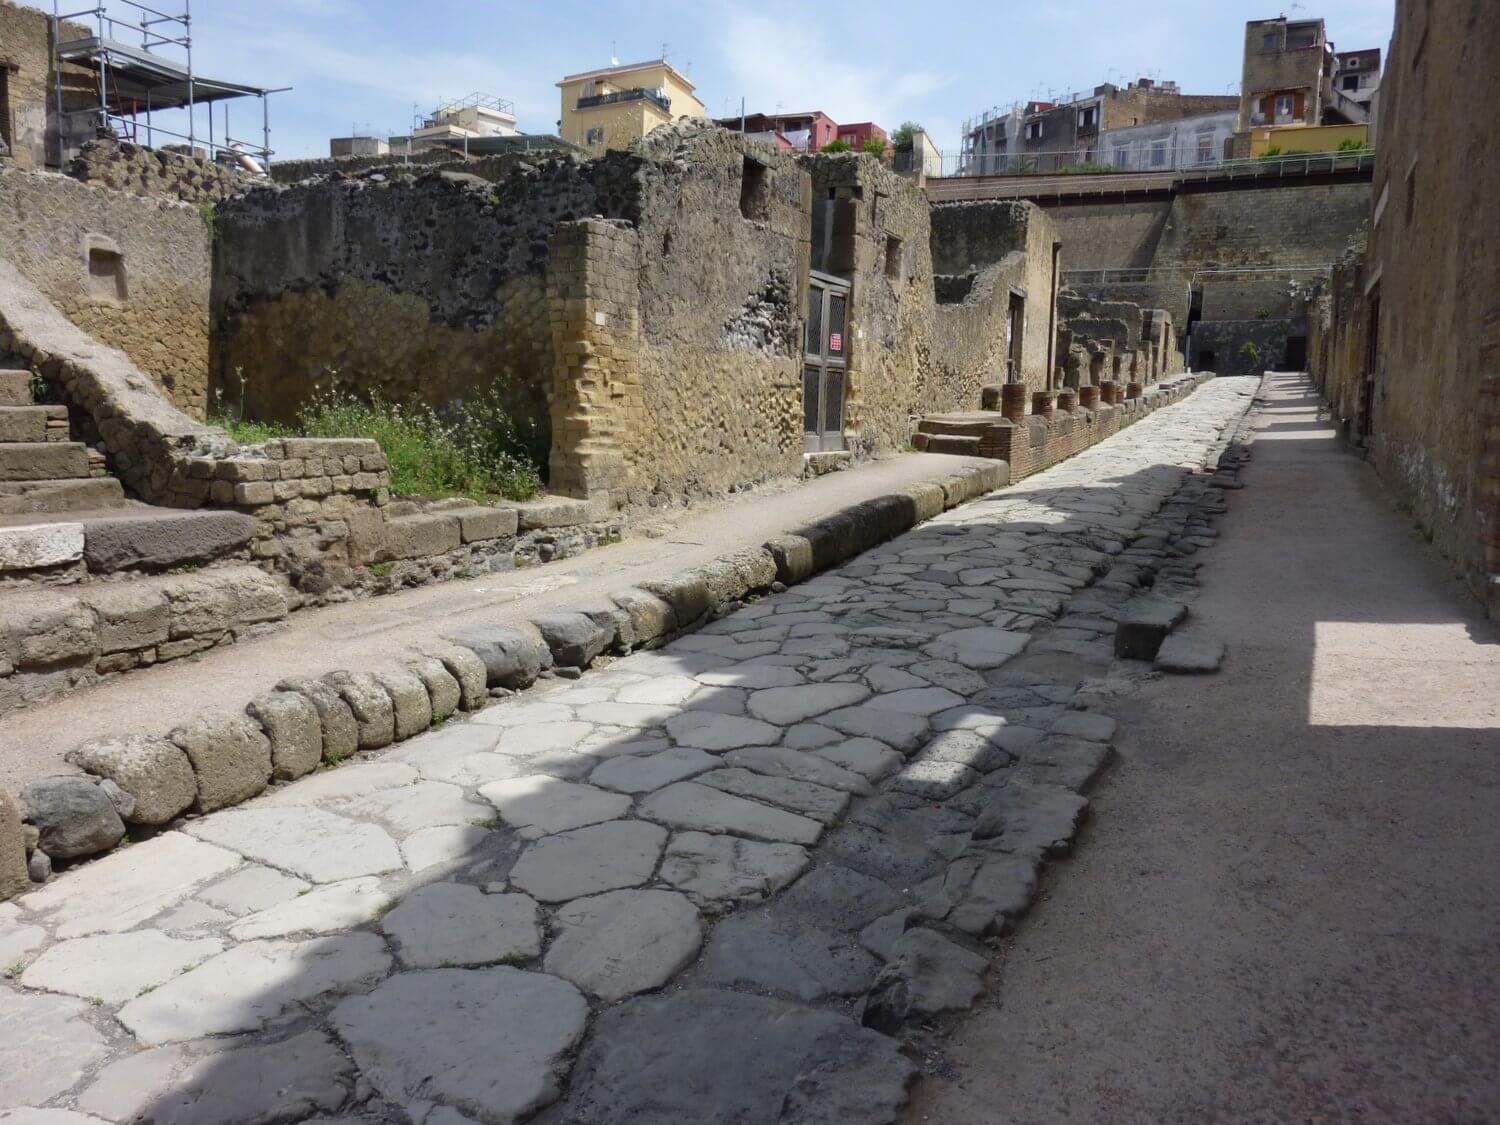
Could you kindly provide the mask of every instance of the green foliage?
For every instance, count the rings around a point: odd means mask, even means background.
[[[863,145],[863,151],[868,154],[878,157],[883,156],[887,147],[885,139],[877,136],[871,136],[866,139]]]
[[[394,565],[392,562],[372,563],[368,568],[369,572],[375,577],[382,578],[389,576],[392,572]]]
[[[1255,315],[1257,319],[1264,320],[1270,319],[1271,315],[1271,310],[1266,307],[1262,307],[1257,310]]]
[[[1261,353],[1257,345],[1252,341],[1245,341],[1238,350],[1238,355],[1248,360],[1253,363],[1258,363],[1261,358]]]
[[[1263,160],[1273,159],[1287,155],[1283,149],[1279,146],[1270,146],[1257,158]]]
[[[908,120],[903,122],[891,135],[892,147],[897,151],[911,151],[914,146],[914,137],[916,133],[924,131],[922,126],[915,122]]]
[[[1337,151],[1342,152],[1360,152],[1371,151],[1372,147],[1367,141],[1363,141],[1352,138],[1348,138],[1341,142],[1337,147]]]
[[[1114,172],[1118,170],[1114,165],[1110,164],[1090,161],[1066,165],[1059,168],[1058,173],[1063,175]]]
[[[198,204],[198,210],[207,230],[210,242],[214,241],[218,236],[219,228],[216,204],[213,200],[204,200]]]
[[[820,151],[828,154],[847,153],[852,151],[852,147],[848,142],[841,139],[836,139],[824,145]]]
[[[278,437],[371,438],[378,443],[388,459],[392,493],[396,495],[426,497],[463,496],[482,502],[496,499],[525,500],[540,490],[539,467],[547,457],[546,443],[534,423],[519,424],[510,417],[494,389],[441,414],[425,403],[389,403],[376,393],[365,399],[340,386],[336,378],[327,389],[318,389],[299,412],[295,426],[243,420],[243,379],[240,411],[215,416],[214,423],[224,426],[238,442],[252,444]]]

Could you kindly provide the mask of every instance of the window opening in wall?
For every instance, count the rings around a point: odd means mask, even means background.
[[[1283,94],[1276,97],[1275,108],[1275,114],[1278,121],[1291,119],[1294,111],[1294,100],[1291,94]]]
[[[1414,218],[1417,188],[1416,175],[1416,169],[1414,165],[1407,173],[1405,185],[1405,222],[1407,226],[1411,225]]]
[[[1211,162],[1213,158],[1213,134],[1202,134],[1197,137],[1197,162],[1201,164]]]
[[[1200,349],[1197,354],[1197,362],[1195,370],[1200,371],[1214,371],[1216,364],[1216,356],[1214,351],[1210,349]]]
[[[903,273],[903,248],[902,239],[893,235],[887,235],[886,240],[885,263],[885,276],[892,281],[900,281]]]
[[[1091,106],[1078,111],[1077,128],[1081,130],[1093,129],[1097,124],[1098,107]]]
[[[1037,140],[1042,138],[1043,134],[1043,123],[1039,121],[1028,122],[1026,129],[1026,138],[1029,140]]]
[[[1262,42],[1262,49],[1266,51],[1272,51],[1276,50],[1277,44],[1277,32],[1268,32],[1263,35]]]
[[[96,299],[123,303],[127,298],[126,278],[122,256],[116,251],[101,247],[91,247],[88,252],[88,292]]]
[[[1342,80],[1342,89],[1346,91],[1357,91],[1360,86],[1360,80],[1358,75],[1347,75]]]
[[[1006,382],[1015,382],[1020,381],[1025,312],[1025,297],[1012,291],[1009,298],[1008,321],[1008,348]]]
[[[670,257],[672,252],[673,246],[672,233],[669,231],[664,233],[662,244],[662,258]]]
[[[1151,142],[1151,163],[1152,167],[1164,167],[1167,163],[1167,143],[1164,139]]]
[[[743,217],[750,220],[765,221],[770,217],[770,196],[767,165],[745,156],[742,163],[742,177],[740,201],[740,210]]]
[[[589,145],[598,145],[604,143],[605,135],[605,131],[602,126],[589,128],[586,133],[586,143]]]
[[[1373,405],[1375,394],[1375,384],[1379,353],[1380,295],[1378,287],[1367,296],[1368,317],[1365,342],[1364,375],[1358,410],[1358,436],[1362,445],[1373,433]]]

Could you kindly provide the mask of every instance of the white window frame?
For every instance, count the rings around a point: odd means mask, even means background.
[[[1164,139],[1150,141],[1150,167],[1155,168],[1167,167],[1168,163],[1168,142]]]
[[[1273,109],[1273,115],[1276,122],[1284,119],[1288,121],[1294,120],[1295,108],[1295,99],[1293,94],[1276,94]]]
[[[1043,122],[1039,120],[1028,122],[1026,126],[1026,140],[1040,140],[1043,136]]]

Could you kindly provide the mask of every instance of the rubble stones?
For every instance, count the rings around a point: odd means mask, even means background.
[[[489,702],[486,665],[482,659],[468,648],[453,644],[430,644],[425,648],[426,655],[439,660],[450,675],[457,681],[459,688],[459,706],[466,711],[477,710]]]
[[[333,1025],[365,1076],[384,1097],[420,1118],[433,1104],[463,1113],[463,1118],[499,1123],[520,1121],[556,1099],[565,1076],[567,1056],[583,1034],[589,1009],[576,987],[551,976],[505,967],[483,969],[440,969],[403,973],[380,985],[368,995],[344,1000],[333,1012]]]
[[[258,724],[245,715],[200,717],[174,730],[170,737],[187,755],[192,764],[197,784],[196,809],[205,813],[239,804],[265,790],[272,773],[271,745]]]
[[[375,679],[391,699],[394,713],[394,739],[398,741],[408,739],[427,729],[433,723],[433,710],[429,694],[422,680],[411,671],[399,670],[384,670],[374,674]]]
[[[191,764],[183,749],[167,739],[141,734],[126,735],[90,740],[67,754],[67,761],[97,776],[111,780],[131,795],[135,802],[133,812],[127,819],[132,823],[153,826],[165,825],[192,805],[197,796],[198,786]]]
[[[259,696],[246,707],[247,714],[262,726],[270,742],[273,779],[285,781],[301,777],[315,769],[323,756],[322,725],[316,705],[308,696],[296,692],[274,691]]]
[[[559,612],[532,617],[531,622],[538,630],[558,665],[583,668],[589,667],[597,656],[607,648],[613,639],[612,631],[585,614],[573,612]]]
[[[432,723],[437,724],[445,721],[457,710],[460,702],[460,688],[458,682],[439,659],[432,657],[415,657],[407,661],[406,665],[423,684],[429,696]]]
[[[571,981],[581,989],[607,1002],[662,986],[695,957],[704,935],[698,911],[683,894],[660,890],[619,890],[571,902],[559,909],[553,918],[554,936],[544,959],[545,970]]]
[[[39,829],[40,835],[38,847],[52,859],[68,859],[109,850],[123,838],[126,829],[114,805],[94,780],[67,775],[42,779],[24,786],[19,796],[27,819]]]
[[[607,1125],[627,1121],[650,1121],[657,1125],[688,1125],[711,1121],[760,1125],[894,1122],[916,1068],[900,1054],[896,1043],[835,1013],[811,1010],[771,998],[714,990],[689,990],[640,1000],[604,1011],[575,1067],[563,1118],[578,1125]]]
[[[475,887],[454,883],[439,883],[417,888],[406,895],[381,921],[381,928],[391,940],[400,963],[407,968],[464,967],[531,960],[541,952],[542,934],[536,902],[522,894],[487,894]]]

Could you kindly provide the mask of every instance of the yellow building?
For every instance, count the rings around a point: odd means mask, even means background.
[[[1269,150],[1285,153],[1330,152],[1339,150],[1341,144],[1367,145],[1369,141],[1369,126],[1365,124],[1314,126],[1293,125],[1269,127],[1253,127],[1250,131],[1250,154],[1252,158],[1262,157]]]
[[[705,116],[705,106],[695,97],[693,84],[663,58],[653,61],[605,68],[568,76],[557,83],[561,91],[560,137],[598,156],[608,149],[622,149],[660,125],[685,118]]]

